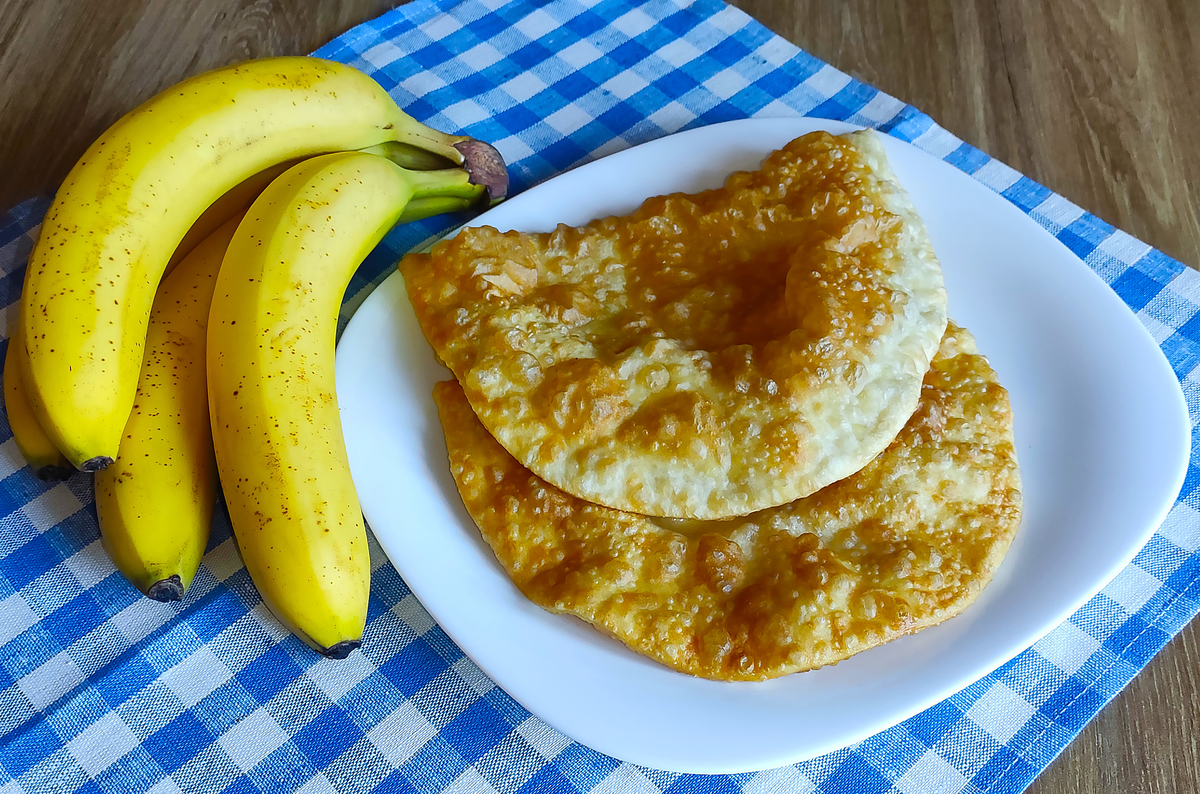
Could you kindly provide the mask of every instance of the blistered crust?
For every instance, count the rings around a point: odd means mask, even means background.
[[[925,371],[947,324],[941,271],[922,223],[890,171],[875,132],[840,137],[813,132],[767,157],[759,171],[734,173],[720,190],[652,198],[631,214],[544,234],[500,233],[488,227],[470,229],[400,264],[423,333],[456,376],[481,421],[508,451],[542,478],[570,493],[607,506],[651,515],[712,519],[733,516],[792,501],[858,470],[888,445],[914,410]]]
[[[485,431],[456,382],[440,383],[434,390],[447,440],[451,469],[469,514],[518,588],[531,600],[550,611],[573,614],[620,639],[632,649],[685,673],[720,680],[761,680],[829,664],[957,615],[977,597],[1000,563],[1019,524],[1021,499],[1008,396],[967,332],[951,325],[924,382],[919,407],[888,449],[858,473],[802,500],[735,519],[708,522],[655,519],[588,503],[559,490],[521,466]]]

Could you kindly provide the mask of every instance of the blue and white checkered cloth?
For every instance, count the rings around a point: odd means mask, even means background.
[[[1019,792],[1200,608],[1200,457],[1195,446],[1182,495],[1159,532],[1115,581],[1053,633],[1000,670],[917,716],[857,745],[796,766],[750,774],[705,777],[648,770],[605,757],[564,737],[532,716],[486,678],[433,622],[376,546],[367,636],[361,651],[340,662],[321,660],[280,628],[264,609],[235,551],[226,516],[218,516],[203,566],[185,602],[171,606],[146,600],[122,579],[100,548],[90,482],[84,475],[48,488],[25,469],[5,420],[0,430],[0,574],[0,792],[360,792],[747,792]],[[1181,379],[1193,419],[1200,413],[1200,276],[953,137],[916,109],[861,83],[808,55],[718,0],[417,0],[336,39],[317,54],[352,64],[378,79],[410,114],[441,129],[460,131],[499,145],[518,191],[591,158],[688,127],[750,116],[815,115],[878,127],[952,163],[1006,197],[1053,233],[1103,277],[1149,328]],[[31,238],[48,204],[35,199],[0,217],[0,304],[14,311]],[[445,218],[401,229],[369,259],[351,286],[347,315],[404,250],[449,226]]]

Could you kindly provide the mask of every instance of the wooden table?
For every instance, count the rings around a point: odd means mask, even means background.
[[[783,36],[833,65],[926,111],[950,131],[1108,221],[1194,267],[1200,262],[1200,93],[1200,4],[1187,0],[917,0],[889,3],[868,0],[736,0],[735,4]],[[120,114],[158,90],[196,72],[250,57],[310,51],[348,28],[396,4],[386,0],[2,0],[0,14],[0,208],[53,188],[91,140]],[[1194,624],[1183,631],[1083,732],[1032,786],[1030,792],[1106,792],[1170,794],[1193,790],[1200,778],[1200,626]]]

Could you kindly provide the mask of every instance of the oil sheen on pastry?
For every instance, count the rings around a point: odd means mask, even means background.
[[[888,446],[916,407],[922,380],[946,326],[946,300],[941,271],[920,218],[890,170],[878,134],[868,131],[843,137],[813,132],[769,155],[758,171],[733,173],[719,190],[651,198],[632,214],[538,235],[469,228],[426,254],[407,256],[400,265],[421,328],[442,361],[454,372],[481,422],[513,456],[550,483],[581,498],[615,508],[657,516],[710,519],[741,515],[801,498],[858,470]]]
[[[522,467],[481,425],[456,382],[439,383],[434,391],[447,441],[451,469],[467,509],[506,572],[528,598],[549,611],[575,615],[621,640],[630,648],[685,673],[719,680],[760,680],[823,666],[957,615],[977,597],[1000,563],[1019,524],[1021,497],[1008,397],[968,332],[951,324],[924,381],[919,407],[888,449],[856,474],[790,504],[725,521],[682,521],[642,516],[592,504],[567,494]]]

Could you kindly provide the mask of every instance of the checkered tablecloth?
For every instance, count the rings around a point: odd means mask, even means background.
[[[533,717],[479,672],[429,617],[376,546],[367,637],[361,651],[342,661],[321,660],[279,627],[263,608],[235,551],[226,516],[218,515],[204,564],[184,603],[169,606],[144,599],[117,573],[101,549],[88,477],[46,487],[25,468],[3,419],[0,469],[0,794],[62,792],[597,792],[988,792],[1019,792],[1200,608],[1200,526],[1196,445],[1183,493],[1160,531],[1113,583],[1053,633],[1001,669],[940,704],[860,744],[796,766],[733,776],[699,777],[634,767],[574,743]],[[589,159],[684,128],[751,116],[813,115],[876,126],[955,165],[1006,197],[1054,234],[1102,276],[1148,327],[1180,377],[1194,418],[1200,410],[1196,368],[1200,354],[1200,276],[957,139],[922,113],[820,62],[717,0],[580,0],[417,0],[338,38],[318,52],[373,74],[415,118],[495,143],[509,162],[516,191]],[[0,304],[13,312],[30,244],[47,202],[35,199],[0,217]],[[446,218],[398,229],[367,262],[351,286],[345,317],[389,270],[397,254],[449,226]]]

